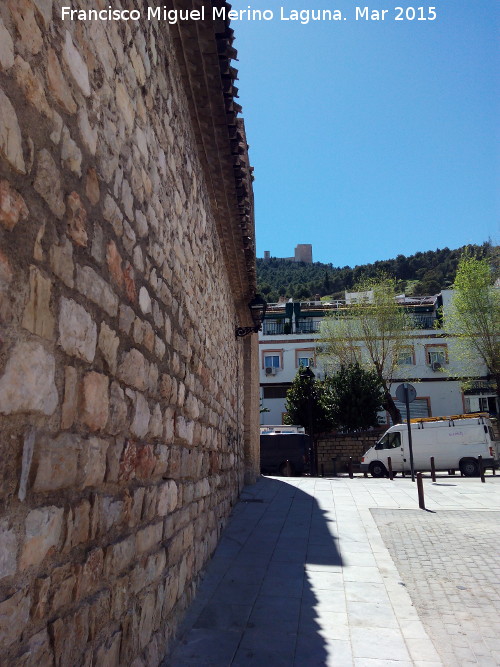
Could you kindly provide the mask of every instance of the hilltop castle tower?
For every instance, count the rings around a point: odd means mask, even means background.
[[[298,244],[295,249],[294,257],[280,258],[290,261],[299,262],[312,263],[312,244]],[[263,259],[268,261],[271,258],[270,251],[266,250],[264,253]]]

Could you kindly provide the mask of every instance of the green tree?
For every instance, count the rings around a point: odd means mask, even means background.
[[[326,367],[334,370],[357,362],[364,368],[375,372],[383,389],[384,397],[383,406],[389,413],[394,423],[401,423],[401,415],[392,398],[390,390],[399,355],[407,343],[412,326],[411,319],[395,299],[397,286],[395,279],[385,276],[375,279],[368,279],[356,285],[356,291],[364,293],[366,298],[360,299],[346,307],[343,311],[334,312],[323,320],[320,331],[320,343]]]
[[[384,391],[377,373],[373,370],[365,370],[357,362],[340,368],[339,372],[325,379],[325,402],[329,407],[330,416],[340,429],[347,431],[365,430],[378,425],[378,413],[382,408],[384,400]]]
[[[288,424],[302,425],[313,440],[320,433],[331,429],[333,425],[326,402],[323,382],[316,379],[309,368],[300,367],[288,391],[285,404],[287,414],[284,421]]]
[[[478,357],[484,362],[496,385],[497,401],[500,401],[500,288],[494,286],[495,273],[493,268],[496,264],[497,257],[478,258],[465,253],[459,260],[451,305],[445,312],[445,327],[456,336],[456,348],[462,363],[474,370]]]

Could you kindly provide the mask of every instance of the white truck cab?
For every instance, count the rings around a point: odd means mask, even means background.
[[[489,467],[495,465],[499,458],[500,442],[495,441],[492,426],[487,414],[478,413],[441,417],[414,419],[410,420],[414,466],[415,471],[429,471],[431,467],[430,459],[434,456],[435,470],[459,469],[464,476],[474,476],[479,474],[478,456],[482,457],[483,465]],[[410,472],[410,458],[408,438],[408,424],[396,424],[389,428],[378,442],[365,453],[361,460],[360,471],[369,472],[375,477],[385,476],[389,469],[388,458],[390,457],[393,472]]]

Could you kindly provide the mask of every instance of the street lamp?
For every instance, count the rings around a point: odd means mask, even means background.
[[[267,303],[263,297],[258,294],[257,293],[248,305],[254,326],[250,327],[236,327],[236,337],[242,337],[252,333],[256,333],[261,330],[267,307]]]

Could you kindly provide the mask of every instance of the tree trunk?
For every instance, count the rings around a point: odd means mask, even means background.
[[[394,401],[388,389],[384,390],[384,398],[385,400],[383,405],[384,409],[386,409],[390,416],[392,420],[393,424],[397,424],[402,423],[402,419],[401,414]]]

